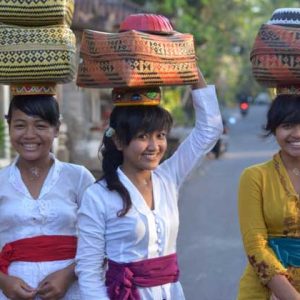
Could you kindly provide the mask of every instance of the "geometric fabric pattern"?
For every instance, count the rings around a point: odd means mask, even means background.
[[[76,48],[75,39],[75,35],[69,27],[65,26],[31,27],[24,27],[4,25],[0,25],[0,83],[44,82],[66,83],[73,80],[76,71],[75,58],[76,60],[75,52]]]
[[[287,26],[271,25],[264,24],[261,27],[256,38],[250,55],[250,59],[252,64],[252,71],[255,78],[262,85],[269,87],[275,87],[296,85],[300,85],[300,28]]]
[[[297,27],[300,26],[300,8],[279,8],[274,11],[271,18],[267,23],[268,24],[278,25],[289,26]]]
[[[0,22],[8,24],[13,24],[23,26],[38,26],[57,25],[64,24],[69,25],[71,24],[74,10],[74,0],[0,0]]]
[[[281,86],[276,88],[276,93],[277,95],[282,94],[289,94],[296,95],[294,94],[300,95],[300,86],[291,86],[283,87],[285,86]]]
[[[43,84],[35,83],[33,84],[14,84],[10,85],[10,91],[13,96],[20,95],[56,95],[57,91],[56,88],[56,84]]]
[[[133,30],[117,33],[109,33],[85,30],[82,39],[80,53],[80,58],[77,79],[77,85],[84,87],[98,88],[113,87],[133,87],[192,84],[198,81],[198,75],[193,36],[189,34],[176,33],[171,35],[159,35],[146,33]]]
[[[114,88],[112,91],[112,101],[115,106],[129,106],[154,105],[158,105],[160,104],[161,96],[161,92],[159,87],[151,87],[146,88]]]

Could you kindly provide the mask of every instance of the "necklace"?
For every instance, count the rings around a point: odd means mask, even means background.
[[[136,186],[140,187],[141,188],[148,188],[146,189],[152,188],[151,181],[152,180],[146,181],[148,180],[143,180],[141,181],[137,183],[136,182]]]
[[[37,167],[31,167],[30,169],[29,167],[30,180],[32,181],[36,180],[40,177],[41,173],[41,169]]]
[[[300,176],[300,169],[299,169],[295,167],[295,168],[292,169],[293,174],[297,176]]]
[[[150,181],[147,181],[145,178],[143,181],[142,179],[141,185],[146,186],[150,184]]]
[[[151,179],[147,180],[148,179],[141,179],[143,180],[133,181],[133,182],[136,187],[143,188],[141,189],[148,188],[146,189],[152,188]]]

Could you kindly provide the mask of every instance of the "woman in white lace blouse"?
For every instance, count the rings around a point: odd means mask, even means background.
[[[79,236],[76,271],[78,275],[82,300],[123,300],[127,299],[160,300],[183,300],[184,296],[178,277],[179,273],[176,254],[176,244],[179,222],[178,206],[177,204],[179,187],[196,164],[214,145],[222,131],[222,123],[214,86],[207,86],[201,75],[199,82],[193,86],[192,96],[196,114],[196,125],[189,136],[172,156],[159,165],[167,147],[167,136],[172,124],[172,119],[169,113],[158,105],[144,105],[156,99],[157,91],[153,89],[142,91],[115,92],[115,100],[122,105],[115,107],[110,118],[110,126],[105,135],[102,148],[104,177],[85,191],[78,216]],[[103,266],[106,257],[108,261],[108,271]],[[137,102],[144,99],[143,105],[134,105]],[[125,104],[127,99],[132,99],[131,103]]]
[[[11,144],[18,155],[12,164],[0,170],[0,246],[1,250],[0,257],[0,299],[38,299],[49,300],[57,299],[80,300],[74,268],[74,260],[77,238],[76,224],[79,201],[85,188],[95,180],[90,172],[84,167],[58,161],[50,151],[54,138],[58,135],[60,122],[58,104],[54,97],[44,95],[42,96],[16,96],[12,99],[7,117]]]

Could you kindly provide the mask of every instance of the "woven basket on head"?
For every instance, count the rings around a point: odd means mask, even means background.
[[[64,83],[72,81],[74,77],[76,69],[75,60],[76,62],[75,50],[76,52],[75,36],[71,29],[65,26],[31,27],[24,27],[4,25],[0,25],[0,83],[14,83],[47,82]]]
[[[296,27],[300,26],[300,8],[279,8],[274,11],[270,19],[267,23],[268,24],[274,25],[289,26]]]
[[[71,25],[74,9],[74,0],[6,0],[0,0],[0,22],[8,24],[11,24],[23,26],[36,26],[57,25],[64,24]]]
[[[80,58],[77,81],[77,84],[82,87],[100,88],[109,87],[132,87],[192,84],[198,80],[198,75],[193,36],[190,34],[175,33],[171,35],[157,35],[133,30],[117,33],[108,33],[86,30],[83,35],[80,52]]]
[[[300,85],[300,9],[296,8],[281,8],[275,10],[270,20],[260,28],[254,43],[250,56],[253,74],[256,80],[261,84],[268,87],[295,86]]]
[[[279,85],[300,85],[300,28],[294,27],[285,27],[277,25],[266,25],[262,25],[256,38],[250,57],[252,64],[252,68],[253,74],[256,80],[263,85],[271,87],[275,87]]]

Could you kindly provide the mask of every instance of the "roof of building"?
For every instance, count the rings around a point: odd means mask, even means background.
[[[141,12],[142,8],[138,5],[130,1],[126,0],[75,0],[75,9],[73,18],[72,29],[77,30],[89,29],[93,30],[102,31],[116,31],[119,26],[120,22],[125,19],[125,17],[131,14]]]

